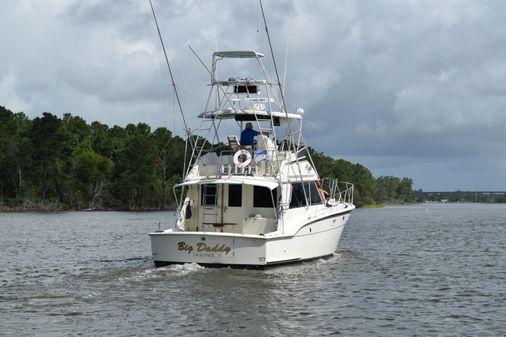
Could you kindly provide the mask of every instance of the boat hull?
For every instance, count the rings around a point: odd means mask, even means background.
[[[308,221],[293,235],[247,235],[228,233],[206,232],[190,232],[173,230],[151,233],[151,239],[153,258],[156,266],[160,266],[178,263],[195,263],[208,266],[257,267],[261,268],[266,266],[298,262],[332,255],[336,249],[344,227],[348,219],[350,212],[344,212]]]

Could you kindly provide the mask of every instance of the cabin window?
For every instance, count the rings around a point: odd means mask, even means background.
[[[321,195],[319,191],[315,181],[314,181],[306,183],[309,185],[310,195],[310,199],[311,205],[321,204],[322,202]]]
[[[302,183],[295,183],[293,184],[292,185],[292,191],[291,195],[290,208],[292,208],[303,207],[307,205],[304,192],[303,185]]]
[[[234,87],[234,93],[238,94],[239,93],[243,93],[256,94],[259,92],[258,87],[259,86],[253,85],[237,85],[235,86]]]
[[[241,207],[242,205],[242,185],[228,185],[228,206],[231,207]]]
[[[321,204],[322,202],[320,194],[316,185],[314,181],[311,182],[297,183],[292,184],[292,192],[291,197],[290,208],[304,207],[307,206],[307,202],[308,201],[311,205]],[[308,197],[306,202],[306,195]]]
[[[203,184],[201,187],[201,205],[204,206],[215,206],[217,203],[217,184]]]
[[[271,190],[268,187],[254,186],[254,194],[253,207],[266,208],[272,208],[277,206],[277,189]],[[273,205],[273,199],[275,203],[275,205]]]

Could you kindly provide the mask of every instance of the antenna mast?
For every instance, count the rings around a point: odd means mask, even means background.
[[[186,133],[192,147],[193,147],[193,142],[190,136],[190,130],[187,124],[178,92],[173,74],[168,57],[164,44],[164,43],[159,27],[158,22],[152,2],[152,0],[149,0],[149,2],[157,30],[160,41],[165,58],[168,69],[170,74],[172,85],[174,89],[175,96],[179,107],[180,112]]]

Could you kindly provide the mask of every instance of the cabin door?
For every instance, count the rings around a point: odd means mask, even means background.
[[[219,190],[217,184],[202,184],[201,187],[201,204],[203,212],[202,213],[202,223],[204,227],[208,226],[212,226],[221,222],[220,215],[220,208],[218,204],[219,200]]]
[[[239,184],[229,184],[225,185],[222,185],[226,193],[225,192],[224,205],[225,203],[224,212],[224,223],[228,225],[239,225],[244,218],[243,195],[243,185]]]

